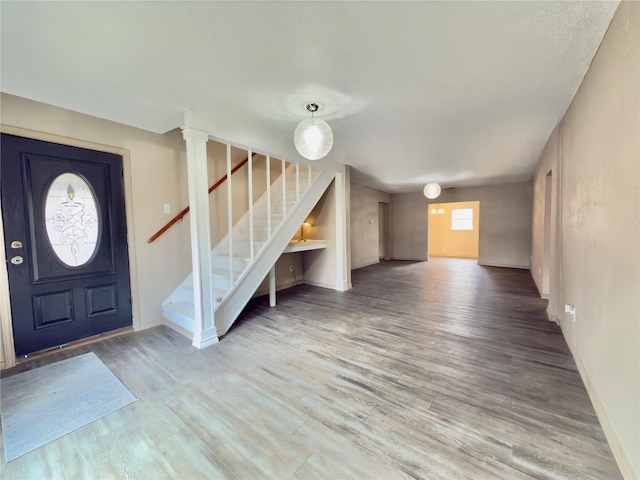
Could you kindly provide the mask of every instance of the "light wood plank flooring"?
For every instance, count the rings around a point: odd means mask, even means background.
[[[279,294],[279,306],[270,309],[265,298],[252,302],[234,328],[215,346],[200,351],[191,347],[188,340],[164,326],[49,354],[18,365],[3,376],[93,350],[139,399],[139,401],[8,464],[1,462],[2,479],[76,478],[81,479],[116,478],[351,479],[511,479],[546,478],[612,479],[621,477],[560,330],[545,318],[546,302],[540,299],[528,271],[482,267],[470,260],[434,259],[426,263],[388,262],[353,271],[353,290],[342,293],[303,285]]]

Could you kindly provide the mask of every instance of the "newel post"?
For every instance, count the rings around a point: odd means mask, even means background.
[[[349,167],[342,165],[335,177],[334,183],[335,187],[335,212],[336,224],[335,228],[336,236],[336,291],[345,291],[352,288],[351,277],[350,236],[350,172]]]
[[[211,243],[208,190],[207,157],[207,147],[208,133],[192,128],[183,128],[183,137],[186,143],[190,213],[191,241],[194,296],[194,335],[192,345],[198,348],[203,348],[218,342],[218,338],[215,325],[211,272]]]

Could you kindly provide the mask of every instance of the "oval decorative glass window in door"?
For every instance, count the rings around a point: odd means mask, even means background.
[[[97,247],[97,241],[100,228],[99,219],[95,198],[91,188],[83,178],[73,173],[64,173],[55,178],[48,190],[45,206],[46,230],[50,244],[57,257],[66,265],[74,267],[82,266],[90,261]]]

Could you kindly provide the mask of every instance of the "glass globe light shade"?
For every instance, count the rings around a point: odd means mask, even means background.
[[[299,123],[294,133],[294,144],[298,152],[305,158],[309,160],[318,160],[326,156],[333,146],[333,134],[329,125],[323,120],[316,118],[308,118]]]
[[[434,199],[438,197],[439,196],[441,192],[441,188],[439,184],[434,182],[433,182],[426,184],[423,191],[426,198],[430,199]]]

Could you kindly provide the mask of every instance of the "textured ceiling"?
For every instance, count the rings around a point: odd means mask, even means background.
[[[324,105],[319,115],[332,125],[335,142],[328,159],[354,166],[355,181],[390,192],[419,191],[427,181],[437,181],[446,187],[504,183],[531,179],[541,149],[577,91],[619,2],[523,2],[42,2],[1,2],[1,90],[8,93],[161,133],[183,125],[183,112],[190,108],[209,114],[220,126],[220,138],[288,159],[299,159],[292,142],[294,127],[305,115],[302,104],[312,100]]]

